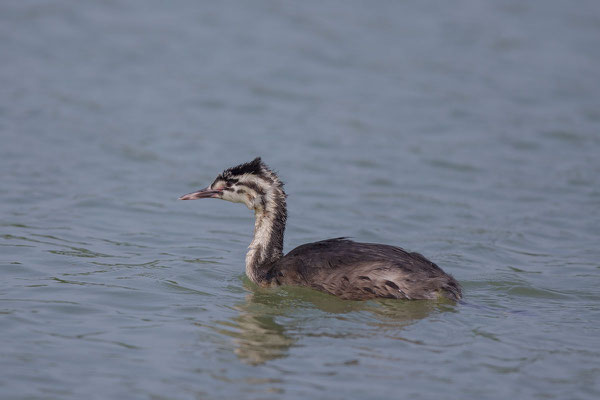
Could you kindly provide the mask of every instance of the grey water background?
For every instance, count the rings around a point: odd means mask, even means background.
[[[598,1],[340,1],[166,2],[156,1],[2,1],[0,7],[0,391],[1,399],[189,399],[494,398],[598,399],[600,395],[600,7]],[[426,255],[456,277],[464,287],[465,303],[422,302],[349,302],[304,289],[259,290],[244,277],[244,254],[252,236],[253,216],[244,206],[214,200],[177,202],[178,196],[209,184],[220,170],[259,156],[279,172],[287,187],[289,211],[286,250],[310,241],[340,236],[398,245]]]

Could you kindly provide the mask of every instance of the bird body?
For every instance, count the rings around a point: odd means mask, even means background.
[[[457,282],[446,274],[436,265],[418,253],[410,253],[399,247],[380,244],[355,242],[344,238],[337,238],[301,245],[293,250],[272,265],[264,281],[271,285],[302,285],[329,293],[344,299],[361,300],[379,297],[401,299],[436,299],[441,295],[455,300],[460,298],[460,288]]]
[[[380,244],[354,242],[345,238],[330,239],[302,245],[283,256],[283,238],[287,218],[286,197],[282,183],[274,172],[263,163],[259,157],[252,161],[226,170],[208,187],[181,197],[182,200],[206,198],[219,198],[230,201],[243,203],[255,212],[255,223],[254,236],[246,256],[246,273],[250,280],[262,287],[286,285],[305,286],[338,296],[343,299],[360,300],[375,298],[418,299],[435,299],[441,296],[453,300],[459,300],[462,296],[459,283],[435,264],[418,253],[410,252],[398,247]]]

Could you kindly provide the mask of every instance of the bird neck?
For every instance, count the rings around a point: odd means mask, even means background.
[[[255,207],[255,221],[254,236],[246,256],[246,273],[250,280],[259,285],[264,285],[268,283],[268,273],[274,263],[280,259],[283,255],[283,243],[285,227],[287,217],[286,202],[285,200],[286,196],[282,188],[274,187],[263,195],[259,206]]]

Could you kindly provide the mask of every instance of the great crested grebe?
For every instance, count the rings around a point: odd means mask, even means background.
[[[283,240],[287,216],[286,197],[282,181],[259,157],[250,162],[227,169],[217,176],[211,185],[198,191],[181,196],[180,201],[207,198],[216,198],[243,204],[255,212],[254,236],[245,259],[246,273],[250,280],[262,287],[285,285],[305,286],[338,296],[343,299],[358,300],[377,298],[416,299],[436,299],[441,296],[451,300],[458,300],[462,297],[460,285],[454,278],[419,253],[408,252],[401,248],[383,244],[361,243],[342,238],[330,239],[302,245],[283,256]]]

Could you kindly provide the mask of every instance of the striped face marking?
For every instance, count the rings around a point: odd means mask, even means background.
[[[218,198],[237,203],[242,203],[255,212],[255,221],[254,236],[246,256],[246,273],[251,280],[256,283],[260,282],[262,278],[260,266],[274,262],[282,256],[285,225],[287,219],[286,198],[282,183],[274,172],[263,163],[259,157],[250,162],[227,169],[217,176],[211,185],[198,191],[181,197],[182,201],[203,198]]]
[[[219,174],[211,185],[209,189],[222,191],[217,197],[232,202],[245,204],[249,209],[257,211],[266,211],[267,205],[272,198],[277,197],[272,193],[281,189],[282,184],[274,173],[267,168],[262,162],[259,157],[254,160],[226,170]]]

